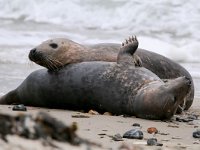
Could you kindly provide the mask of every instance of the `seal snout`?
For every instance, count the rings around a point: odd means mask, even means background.
[[[34,57],[36,52],[36,48],[35,48],[31,50],[30,50],[29,54],[29,58],[31,61]]]
[[[29,54],[29,58],[30,60],[35,62],[43,60],[42,59],[42,55],[39,51],[38,53],[35,47],[34,49],[30,50]]]

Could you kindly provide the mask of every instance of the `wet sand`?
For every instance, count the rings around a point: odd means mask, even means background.
[[[174,121],[168,121],[148,120],[132,117],[117,116],[103,115],[93,115],[86,113],[80,113],[82,112],[64,110],[48,109],[32,107],[27,107],[27,112],[12,111],[12,106],[4,105],[0,105],[0,113],[15,115],[21,113],[25,113],[35,115],[40,111],[47,112],[54,117],[63,122],[67,125],[69,125],[73,122],[77,122],[78,128],[77,134],[81,137],[88,140],[102,145],[102,147],[92,146],[93,147],[83,144],[80,146],[73,146],[69,144],[60,142],[52,141],[56,147],[44,144],[41,140],[30,140],[18,137],[19,136],[8,136],[8,143],[3,142],[5,141],[0,140],[0,150],[8,150],[12,149],[21,150],[29,149],[34,150],[49,149],[81,149],[85,150],[89,148],[94,149],[119,149],[123,147],[128,150],[139,149],[193,149],[200,149],[200,139],[196,139],[192,137],[192,133],[198,129],[200,129],[200,120],[196,120],[189,122],[179,122],[172,119]],[[141,130],[145,137],[141,140],[131,139],[127,139],[123,138],[123,141],[114,141],[111,137],[114,135],[119,133],[122,136],[125,132],[134,128],[132,125],[135,123],[139,123],[141,126]],[[200,115],[200,100],[196,98],[191,108],[186,112],[181,115],[191,114]],[[157,146],[147,146],[146,143],[148,138],[153,138],[157,138],[158,142],[163,144],[163,147]],[[146,130],[150,127],[156,127],[159,132],[156,134],[149,134]],[[82,115],[87,116],[89,118],[78,117]]]

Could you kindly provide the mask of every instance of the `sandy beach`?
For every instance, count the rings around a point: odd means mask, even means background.
[[[148,120],[132,117],[105,115],[94,115],[75,111],[27,107],[27,112],[12,111],[12,106],[4,105],[0,105],[0,114],[4,114],[17,115],[21,113],[35,115],[40,111],[45,112],[68,125],[76,121],[78,128],[77,135],[82,138],[98,144],[96,145],[81,144],[80,146],[74,146],[64,142],[51,141],[52,145],[49,145],[42,140],[31,140],[13,135],[7,135],[8,144],[0,138],[0,150],[74,150],[100,150],[104,149],[111,150],[155,150],[159,149],[170,150],[183,150],[187,149],[196,150],[200,150],[200,138],[197,139],[193,138],[193,132],[200,129],[200,117],[197,120],[187,121],[187,117],[191,115],[200,116],[200,58],[199,52],[200,42],[199,30],[200,22],[200,5],[195,5],[199,2],[198,0],[178,1],[170,1],[166,0],[158,1],[132,0],[111,0],[107,1],[93,0],[79,1],[81,0],[64,1],[56,0],[52,1],[46,0],[41,1],[37,0],[19,0],[15,1],[11,0],[0,0],[0,80],[0,96],[1,96],[14,89],[33,71],[41,68],[37,65],[31,64],[28,58],[29,51],[42,42],[48,39],[57,38],[67,38],[82,44],[113,43],[120,43],[128,36],[136,34],[140,42],[139,47],[145,49],[161,54],[179,63],[188,70],[193,78],[195,86],[195,99],[193,105],[188,111],[174,117],[170,120],[165,121],[153,120]],[[122,141],[115,141],[112,137],[117,134],[122,136],[125,132],[135,128],[134,123],[140,124],[140,129],[145,137],[141,140],[122,138]],[[155,138],[164,146],[147,146],[147,139]],[[158,134],[149,134],[146,130],[150,127],[154,127],[158,130]],[[186,118],[186,122],[180,122],[181,118]]]
[[[7,144],[2,140],[0,140],[1,145],[0,150],[8,150],[12,149],[19,150],[23,150],[28,149],[35,150],[48,149],[46,150],[59,149],[79,149],[83,150],[96,149],[124,149],[126,150],[145,149],[196,149],[196,150],[200,149],[200,139],[193,138],[192,133],[200,128],[200,121],[199,119],[188,122],[184,122],[176,121],[175,117],[186,116],[190,114],[200,115],[200,100],[196,98],[192,106],[188,111],[176,116],[170,120],[165,121],[153,120],[148,120],[132,117],[117,116],[107,115],[94,115],[87,113],[83,113],[76,111],[62,110],[27,107],[27,112],[12,111],[12,106],[4,105],[0,105],[0,113],[14,115],[21,113],[32,114],[33,116],[41,111],[49,113],[52,116],[68,125],[72,124],[72,122],[76,122],[78,126],[77,134],[82,138],[101,145],[101,147],[95,146],[96,145],[91,146],[84,144],[77,146],[73,146],[67,143],[52,141],[56,146],[47,145],[41,140],[30,140],[26,139],[16,136],[11,135],[7,136],[8,142]],[[117,134],[123,135],[126,131],[136,128],[132,126],[135,123],[140,124],[142,133],[143,131],[144,137],[142,140],[130,139],[123,138],[122,141],[114,141],[112,137]],[[147,138],[157,138],[159,143],[163,144],[163,146],[147,146]],[[151,134],[146,131],[150,127],[156,127],[159,132],[156,134]],[[85,116],[87,117],[80,117]]]

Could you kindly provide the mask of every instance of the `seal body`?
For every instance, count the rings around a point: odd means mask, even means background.
[[[181,112],[183,110],[188,110],[191,106],[193,102],[194,98],[194,83],[192,77],[188,71],[186,69],[176,62],[166,57],[156,53],[146,50],[138,48],[138,49],[135,53],[135,55],[139,57],[142,63],[142,66],[146,68],[154,73],[160,78],[165,80],[166,79],[168,80],[176,78],[183,76],[187,77],[191,82],[190,89],[187,94],[185,98],[185,100],[180,106],[179,112]],[[119,44],[109,43],[103,43],[105,44],[100,44],[92,45],[88,46],[92,49],[94,49],[97,51],[102,51],[102,52],[106,51],[110,51],[111,55],[114,56],[113,54],[116,53],[116,57],[119,50],[120,45]]]
[[[94,109],[98,111],[108,111],[115,114],[123,114],[134,115],[138,117],[150,119],[163,119],[172,117],[181,103],[184,101],[184,98],[187,94],[191,83],[189,79],[185,77],[176,78],[165,83],[155,74],[143,67],[137,67],[138,61],[133,60],[134,54],[138,47],[138,41],[136,37],[132,37],[125,41],[119,51],[117,58],[117,62],[85,62],[73,64],[70,64],[57,71],[47,71],[46,69],[33,72],[17,89],[8,93],[0,99],[0,104],[22,103],[26,105],[73,109]],[[45,64],[52,62],[50,60],[39,54],[30,54],[31,59],[36,62],[41,62]]]
[[[44,42],[35,48],[30,51],[29,58],[33,61],[40,65],[44,66],[50,70],[56,70],[61,68],[66,65],[74,63],[92,61],[99,61],[116,62],[117,58],[120,48],[120,44],[113,44],[109,43],[92,45],[86,46],[82,45],[67,39],[60,38],[56,39],[51,39]],[[133,65],[142,66],[148,69],[157,75],[160,79],[168,80],[183,76],[187,77],[191,82],[190,89],[185,97],[185,101],[181,104],[179,108],[179,112],[185,109],[185,110],[189,109],[193,102],[194,96],[194,84],[192,78],[190,74],[187,70],[177,63],[172,60],[165,57],[156,53],[146,50],[137,48],[138,49],[133,57],[133,59],[136,63]]]
[[[36,71],[30,74],[20,86],[7,94],[0,99],[0,104],[22,103],[26,105],[34,106],[69,109],[76,110],[85,110],[94,109],[98,111],[108,111],[114,114],[126,114],[148,119],[163,119],[172,117],[179,105],[183,100],[189,89],[190,84],[189,80],[184,77],[177,78],[168,82],[164,83],[160,78],[150,71],[142,67],[126,66],[125,68],[124,64],[118,64],[111,62],[81,62],[83,63],[71,64],[66,66],[61,70],[54,72],[44,69]]]

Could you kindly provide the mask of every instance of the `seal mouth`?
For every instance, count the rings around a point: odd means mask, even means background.
[[[30,49],[29,55],[29,59],[37,64],[45,67],[49,70],[51,71],[55,71],[58,70],[64,66],[62,63],[57,60],[53,59],[48,56],[43,54],[43,53],[36,50],[36,48],[35,48],[31,50]]]

